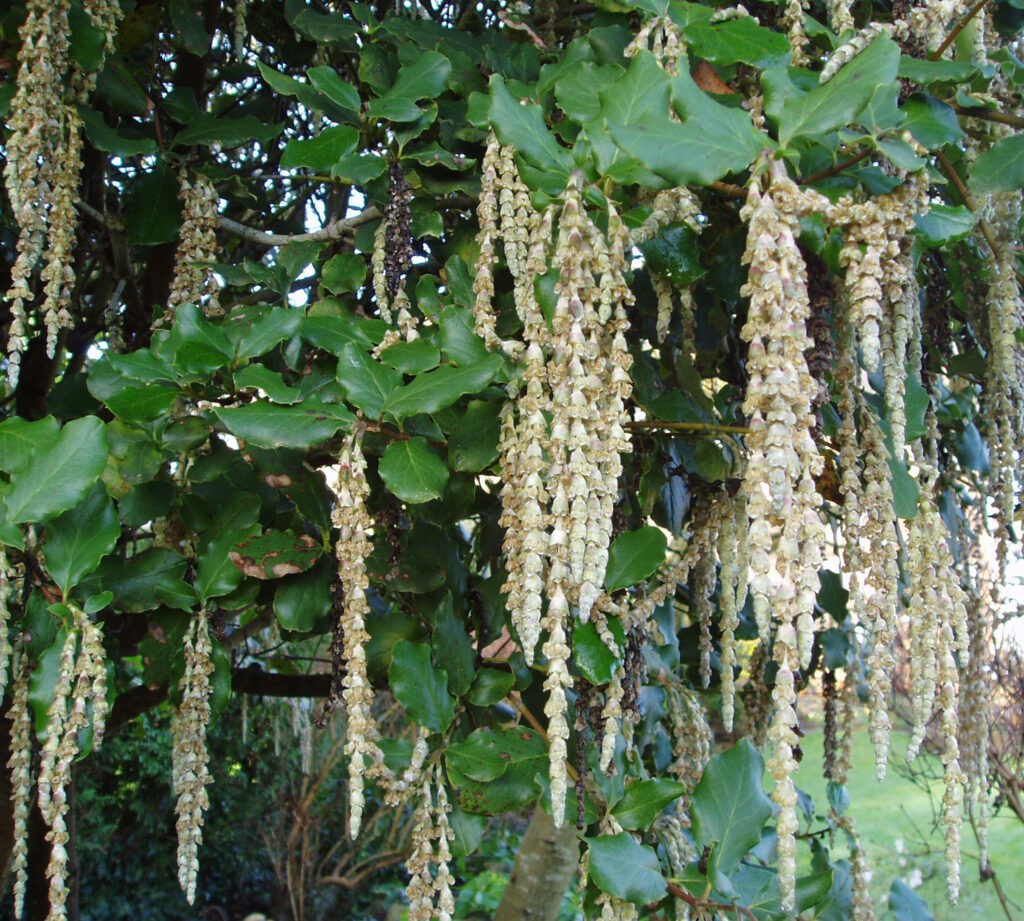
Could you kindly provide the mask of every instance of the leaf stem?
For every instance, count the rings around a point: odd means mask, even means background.
[[[640,420],[626,423],[626,427],[631,430],[664,429],[670,431],[687,431],[717,433],[750,434],[750,428],[745,426],[729,425],[713,423],[656,420]]]
[[[757,920],[757,915],[750,909],[742,905],[733,903],[722,903],[705,900],[695,896],[684,888],[672,882],[668,882],[668,891],[672,896],[681,900],[692,906],[714,911],[734,912],[743,917]]]
[[[1024,118],[1000,111],[971,109],[954,102],[948,104],[956,113],[965,117],[977,118],[1008,125],[1019,128],[1024,128]]]

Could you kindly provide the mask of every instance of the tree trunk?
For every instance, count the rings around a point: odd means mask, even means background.
[[[579,860],[579,847],[576,827],[567,822],[560,831],[555,828],[551,817],[538,805],[535,810],[518,852],[515,866],[494,921],[557,921],[562,901],[576,871]]]

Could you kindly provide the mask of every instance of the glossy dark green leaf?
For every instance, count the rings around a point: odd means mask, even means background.
[[[417,375],[436,368],[440,362],[440,351],[434,343],[423,338],[410,341],[399,342],[380,352],[380,360],[385,364],[406,374]]]
[[[288,386],[280,373],[272,371],[263,364],[253,364],[245,367],[234,375],[235,389],[242,391],[251,390],[262,393],[274,403],[292,405],[299,402],[302,398],[302,391],[297,388]]]
[[[157,143],[151,138],[133,138],[122,135],[115,129],[108,126],[102,115],[95,110],[80,105],[79,112],[88,140],[97,150],[112,153],[120,157],[157,154]]]
[[[379,419],[390,396],[402,385],[402,374],[379,362],[357,345],[348,342],[341,351],[338,363],[337,378],[347,401],[363,411],[368,419]]]
[[[706,274],[706,270],[700,265],[698,238],[694,230],[686,223],[676,223],[668,226],[652,239],[641,245],[640,249],[649,267],[655,272],[679,287],[685,287],[691,285]]]
[[[490,355],[478,362],[461,367],[444,366],[417,376],[412,382],[394,391],[383,409],[400,421],[421,413],[433,413],[450,406],[466,393],[477,393],[483,389],[495,378],[501,367],[501,359],[496,355]]]
[[[389,676],[391,688],[396,698],[406,709],[412,718],[429,729],[442,732],[448,728],[455,716],[455,701],[448,691],[448,676],[446,670],[432,665],[430,645],[400,640],[393,647]]]
[[[773,71],[766,72],[766,105],[770,114],[775,108],[781,146],[787,147],[799,139],[813,141],[830,132],[854,123],[857,116],[880,86],[890,85],[896,81],[900,53],[899,46],[887,36],[879,36],[863,51],[842,67],[830,81],[805,93],[795,93],[784,100],[780,111],[773,105],[772,94],[777,93],[780,82],[771,78]]]
[[[610,592],[631,586],[653,574],[664,561],[667,550],[667,538],[662,530],[654,526],[645,526],[637,530],[625,532],[617,537],[610,547],[604,587]]]
[[[928,150],[936,150],[949,144],[958,142],[965,136],[955,112],[951,107],[932,96],[925,94],[915,94],[906,100],[902,107],[907,116],[903,127],[911,132],[916,140]]]
[[[4,499],[7,520],[14,523],[47,520],[75,506],[84,499],[107,465],[109,450],[104,424],[95,416],[85,416],[67,423],[52,443],[44,444],[32,453],[27,463],[12,473],[10,489]]]
[[[620,620],[616,617],[608,620],[609,628],[620,644],[618,651],[609,649],[592,621],[585,623],[578,622],[574,624],[572,636],[573,661],[580,672],[592,685],[601,686],[611,682],[621,664],[623,651],[621,645],[624,635]]]
[[[138,176],[129,188],[124,205],[123,214],[128,243],[152,245],[170,242],[177,238],[181,222],[181,204],[179,200],[179,183],[174,169],[164,161],[160,159],[151,171]]]
[[[637,782],[627,786],[624,796],[615,806],[611,813],[625,830],[646,830],[668,805],[686,792],[686,785],[666,778],[656,778]]]
[[[172,146],[180,148],[195,145],[218,145],[224,148],[234,148],[253,140],[257,140],[265,144],[277,137],[281,133],[282,125],[266,125],[262,120],[250,115],[234,118],[219,118],[207,113],[201,112],[193,117],[190,124],[174,137]]]
[[[446,766],[460,806],[473,814],[496,815],[523,808],[538,798],[540,790],[535,781],[537,774],[546,775],[548,763],[547,747],[543,738],[533,730],[522,726],[505,729],[479,728],[465,740],[448,746],[446,753]],[[491,778],[483,781],[474,779],[472,775]]]
[[[654,850],[637,842],[628,831],[617,834],[585,839],[588,847],[590,878],[601,890],[621,899],[643,905],[659,901],[667,894],[667,884],[661,872],[660,865]]]
[[[1024,132],[1000,139],[988,150],[980,154],[975,161],[971,176],[971,186],[974,191],[980,193],[1005,192],[1017,191],[1024,186]]]
[[[418,504],[441,498],[450,474],[447,466],[430,447],[424,438],[417,437],[406,440],[393,441],[386,449],[379,465],[380,476],[389,490],[400,499],[411,504]]]
[[[728,875],[761,839],[761,830],[772,814],[772,805],[763,788],[764,759],[748,740],[743,739],[731,748],[713,756],[694,792],[692,801],[693,833],[698,852],[710,845],[716,871]]]
[[[301,574],[287,577],[278,582],[274,596],[273,607],[276,618],[282,628],[297,632],[308,632],[312,630],[317,620],[330,612],[333,602],[331,590],[332,572],[330,566],[321,564]]]
[[[351,253],[343,253],[334,256],[323,265],[321,280],[324,286],[334,294],[339,294],[358,291],[365,281],[367,269],[366,262],[362,256]]]
[[[509,694],[515,683],[515,676],[509,671],[505,671],[494,668],[481,668],[476,672],[474,681],[466,696],[470,703],[479,707],[488,707],[498,703]]]
[[[98,574],[100,586],[115,593],[113,605],[116,609],[129,613],[140,613],[157,609],[163,603],[176,607],[186,608],[195,601],[195,594],[190,585],[183,578],[188,568],[188,561],[178,553],[164,548],[152,548],[126,560],[109,559],[102,565]]]
[[[455,471],[479,472],[488,468],[497,460],[501,404],[495,401],[470,401],[464,413],[451,431],[448,440],[448,458]]]
[[[449,591],[435,612],[432,636],[432,647],[434,660],[443,664],[448,674],[448,688],[451,694],[457,698],[465,694],[473,683],[475,673],[476,653],[473,642],[461,620],[454,613],[451,594]]]
[[[927,247],[939,247],[965,239],[972,232],[977,220],[976,214],[966,207],[933,204],[927,212],[917,215],[915,219],[916,233]]]
[[[98,567],[102,559],[112,551],[121,533],[120,523],[112,502],[102,484],[96,484],[80,505],[62,514],[47,526],[45,546],[47,569],[53,579],[65,594]]]
[[[305,167],[321,172],[329,173],[334,166],[345,156],[354,152],[359,144],[359,133],[355,128],[348,126],[333,126],[322,130],[311,139],[296,139],[289,141],[284,150],[281,160],[281,166],[285,169]]]
[[[35,452],[45,450],[52,446],[60,438],[60,423],[51,415],[36,421],[30,421],[18,416],[12,416],[0,423],[0,469],[9,473],[26,465]]]
[[[217,416],[226,428],[239,439],[257,446],[267,448],[288,447],[305,449],[328,440],[340,430],[348,427],[354,419],[353,415],[341,405],[323,403],[314,399],[307,399],[292,407],[276,405],[268,401],[258,400],[243,407],[223,408],[215,410]]]
[[[503,144],[511,145],[537,168],[547,171],[567,175],[570,168],[570,153],[559,145],[553,134],[548,129],[540,106],[532,102],[522,105],[513,97],[501,75],[493,75],[490,85],[491,102],[490,109],[490,119],[496,133]]]

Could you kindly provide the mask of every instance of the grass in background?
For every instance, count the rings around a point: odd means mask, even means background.
[[[889,918],[887,895],[893,880],[898,877],[914,887],[927,902],[936,921],[966,921],[973,918],[997,921],[1006,917],[991,883],[978,881],[978,849],[970,826],[965,823],[962,842],[963,860],[960,904],[951,908],[946,897],[946,871],[943,857],[944,841],[941,828],[935,828],[932,802],[941,804],[942,782],[931,784],[931,802],[928,792],[894,769],[904,759],[909,737],[905,733],[893,731],[893,747],[887,781],[879,785],[875,778],[873,749],[866,728],[854,736],[854,766],[847,785],[852,798],[851,812],[874,870],[872,887],[879,918]],[[1024,824],[1006,810],[992,818],[990,832],[990,860],[1013,907],[1014,916],[1024,920]],[[794,782],[813,797],[816,814],[827,812],[826,783],[821,773],[823,734],[819,731],[809,731],[802,742],[804,758]],[[845,843],[837,839],[836,856],[845,856]]]

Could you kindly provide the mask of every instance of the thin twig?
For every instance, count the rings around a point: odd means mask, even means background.
[[[749,434],[750,428],[745,426],[729,425],[713,423],[657,420],[639,420],[626,423],[626,428],[633,430],[662,429],[670,431],[686,431],[720,433]]]
[[[872,148],[867,148],[859,154],[829,168],[799,180],[800,184],[805,185],[812,184],[823,179],[831,177],[840,174],[848,168],[857,164],[869,156],[872,152]]]
[[[957,114],[967,117],[982,119],[1008,125],[1019,128],[1024,128],[1024,118],[1000,111],[968,108],[955,103],[948,103]]]
[[[973,18],[986,6],[989,0],[979,0],[966,14],[960,22],[954,27],[946,38],[942,43],[928,58],[932,61],[936,61],[940,59],[944,53],[956,39]]]
[[[668,882],[668,890],[670,895],[683,901],[692,906],[712,911],[719,911],[734,912],[743,917],[757,920],[757,916],[750,908],[737,904],[715,902],[702,899],[694,895],[681,886]]]
[[[219,226],[229,233],[247,241],[267,246],[279,246],[295,242],[316,242],[337,240],[350,234],[358,227],[380,217],[380,211],[373,205],[353,217],[338,220],[317,231],[295,234],[282,234],[269,232],[250,227],[223,216],[219,216]]]

